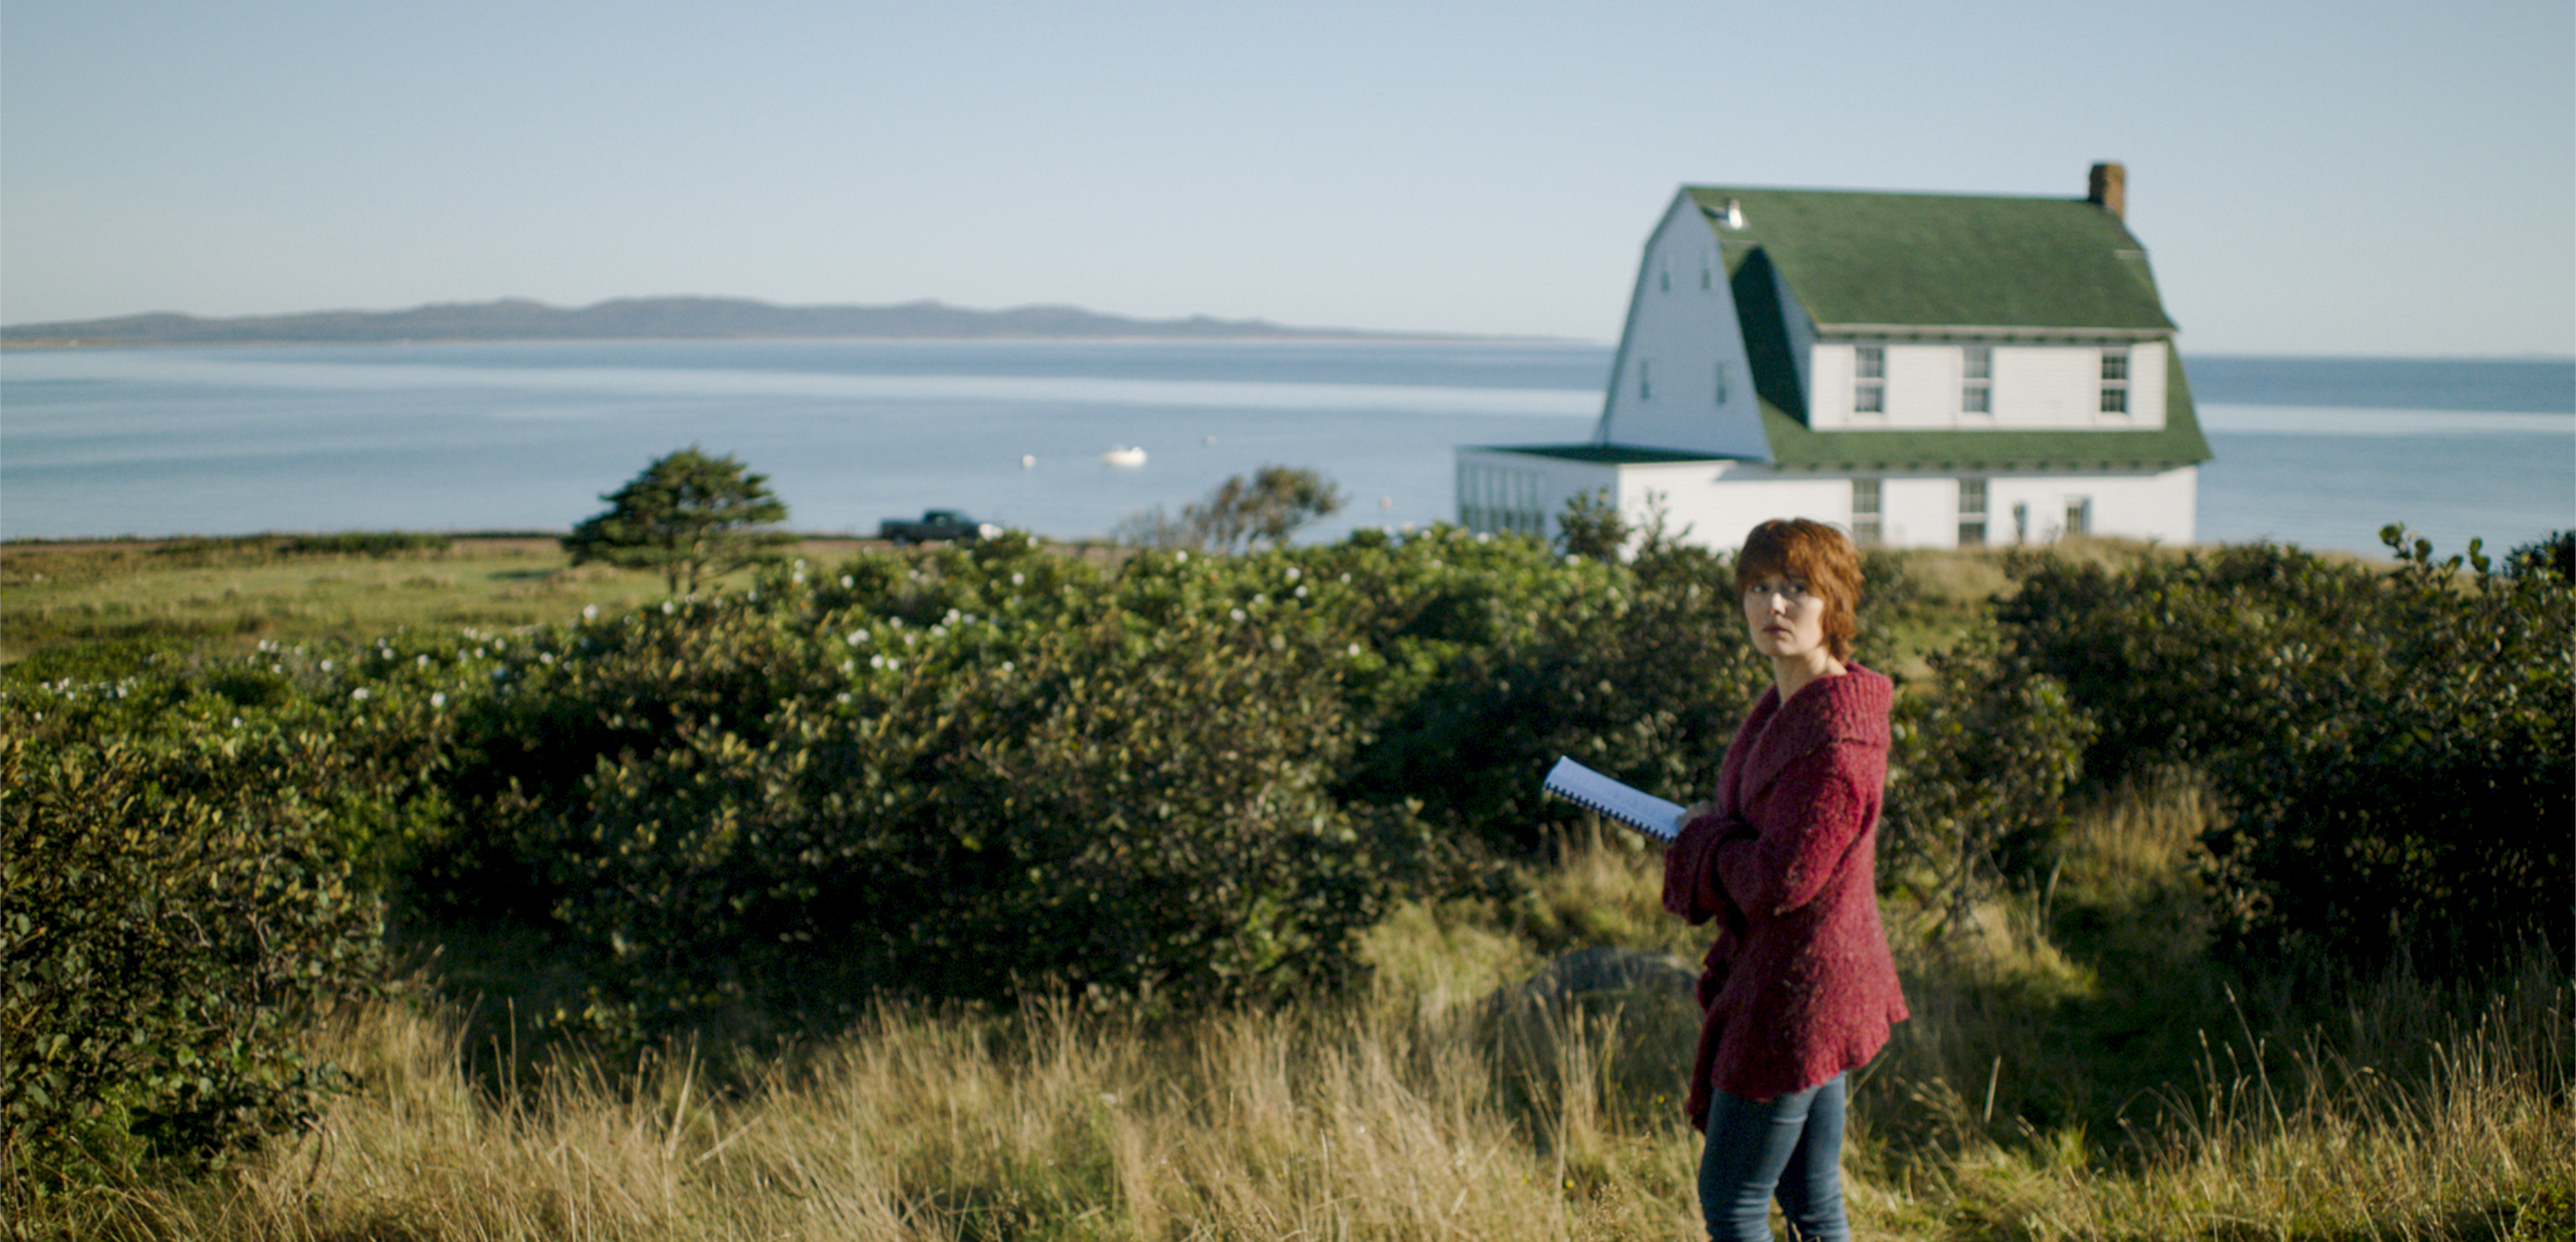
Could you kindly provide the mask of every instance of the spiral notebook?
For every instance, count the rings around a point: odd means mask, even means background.
[[[1543,782],[1544,790],[1627,825],[1656,840],[1669,843],[1678,833],[1685,807],[1641,791],[1592,770],[1566,757],[1560,757]]]

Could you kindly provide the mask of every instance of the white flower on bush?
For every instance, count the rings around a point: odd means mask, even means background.
[[[1024,585],[1025,581],[1025,576],[1022,572],[1014,571],[1011,576],[1011,580],[1014,586]]]
[[[670,601],[666,600],[661,604],[661,612],[665,615],[673,615],[675,612],[674,604]]]
[[[869,642],[871,638],[870,632],[864,629],[858,629],[850,632],[846,637],[846,644],[854,646]]]
[[[447,699],[443,692],[434,692],[430,698],[430,705],[435,709],[443,708],[446,704]]]
[[[1248,616],[1242,608],[1235,608],[1230,610],[1229,615],[1231,619],[1236,622],[1244,622]]]
[[[872,655],[870,661],[870,667],[873,669],[881,669],[885,667],[886,663],[885,657],[881,655]]]
[[[363,702],[370,697],[369,690],[365,687],[358,687],[352,691],[350,696],[353,701]]]
[[[585,620],[595,620],[598,615],[598,608],[596,604],[589,604],[584,607],[582,615]]]

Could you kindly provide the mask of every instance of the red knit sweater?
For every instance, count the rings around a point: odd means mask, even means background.
[[[1665,856],[1664,904],[1694,925],[1718,918],[1722,931],[1706,958],[1697,994],[1705,1015],[1686,1108],[1693,1125],[1704,1129],[1713,1089],[1757,1101],[1815,1086],[1873,1057],[1907,1012],[1876,906],[1873,849],[1885,778],[1892,684],[1880,674],[1852,664],[1843,675],[1811,681],[1783,707],[1774,688],[1756,703],[1728,750],[1719,777],[1715,812],[1686,824]]]

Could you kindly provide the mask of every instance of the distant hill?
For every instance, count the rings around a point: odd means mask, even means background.
[[[1201,316],[1163,320],[1134,319],[1061,306],[1035,306],[987,312],[922,301],[886,306],[780,306],[747,299],[666,297],[611,300],[572,310],[523,299],[432,305],[391,312],[341,311],[213,319],[163,312],[85,321],[25,324],[0,328],[0,343],[109,345],[609,339],[898,338],[1300,338],[1359,339],[1397,335],[1350,330],[1293,328],[1258,320],[1224,320]]]

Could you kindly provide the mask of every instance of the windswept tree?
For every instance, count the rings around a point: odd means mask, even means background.
[[[767,476],[751,472],[731,455],[711,458],[694,445],[651,462],[642,473],[615,492],[601,496],[611,507],[579,524],[562,542],[574,565],[595,562],[663,572],[673,593],[696,592],[701,580],[780,557],[779,545],[793,541],[788,533],[759,529],[785,520],[788,508],[767,487]]]
[[[1341,510],[1345,493],[1325,476],[1314,469],[1264,465],[1248,480],[1242,475],[1231,476],[1201,501],[1184,505],[1177,521],[1167,518],[1160,507],[1129,517],[1117,533],[1122,541],[1147,546],[1191,546],[1226,552],[1241,550],[1260,540],[1283,547],[1297,529]]]

